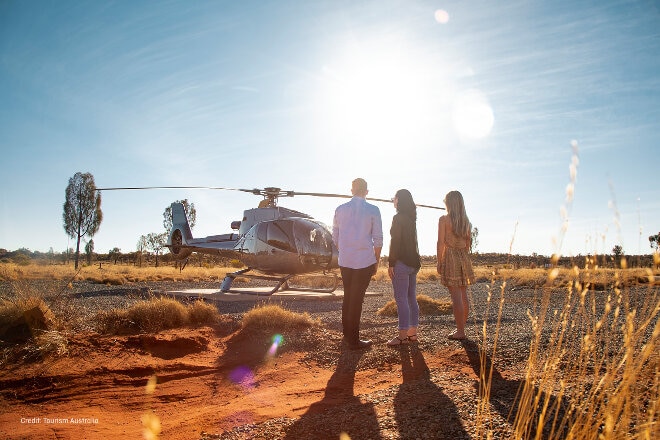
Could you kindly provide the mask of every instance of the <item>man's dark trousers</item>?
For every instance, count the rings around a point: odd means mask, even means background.
[[[342,308],[342,315],[343,335],[346,342],[350,345],[358,345],[360,322],[364,297],[374,271],[374,265],[365,268],[357,269],[353,269],[345,267],[340,267],[342,278],[344,293]]]

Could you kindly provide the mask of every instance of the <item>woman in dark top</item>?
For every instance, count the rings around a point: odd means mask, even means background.
[[[397,213],[393,218],[392,225],[390,231],[391,237],[389,255],[389,267],[388,272],[393,285],[394,295],[398,311],[398,326],[399,334],[389,341],[386,345],[395,346],[410,342],[417,341],[417,330],[419,319],[419,308],[416,296],[416,277],[421,264],[418,248],[416,225],[416,207],[411,194],[407,189],[401,189],[396,194],[393,200]]]

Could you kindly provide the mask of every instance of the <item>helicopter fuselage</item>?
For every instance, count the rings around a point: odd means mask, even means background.
[[[238,229],[238,233],[225,234],[193,239],[182,204],[172,203],[173,226],[167,245],[176,259],[183,260],[193,252],[212,254],[239,260],[249,268],[268,274],[299,274],[325,270],[338,267],[337,260],[338,252],[332,241],[332,234],[324,224],[303,213],[282,207],[271,206],[246,210],[239,226],[236,221],[231,225]]]

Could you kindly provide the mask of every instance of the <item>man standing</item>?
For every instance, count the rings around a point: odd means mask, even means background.
[[[362,349],[371,346],[372,342],[368,340],[359,340],[359,333],[360,321],[364,297],[372,276],[376,273],[383,243],[382,221],[379,208],[365,201],[368,192],[366,180],[357,177],[352,183],[352,199],[348,202],[339,206],[335,211],[332,235],[333,241],[339,252],[338,261],[340,268],[344,290],[342,309],[342,320],[344,340],[351,349]]]

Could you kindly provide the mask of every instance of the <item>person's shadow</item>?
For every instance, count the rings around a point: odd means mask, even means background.
[[[287,431],[285,438],[289,440],[308,439],[339,439],[342,433],[346,434],[352,439],[381,439],[377,415],[373,404],[361,402],[354,392],[355,375],[359,361],[364,351],[352,351],[343,346],[337,367],[327,384],[325,394],[322,400],[312,404],[309,408]]]
[[[394,399],[394,411],[400,438],[426,438],[430,435],[435,439],[445,439],[458,440],[471,438],[463,426],[461,417],[452,401],[431,379],[430,371],[420,350],[415,346],[406,346],[401,348],[402,371],[403,381]],[[424,427],[424,432],[420,432],[420,427]]]
[[[470,364],[474,372],[479,379],[474,385],[479,396],[485,395],[486,391],[484,384],[490,379],[489,402],[498,413],[511,424],[513,423],[520,404],[520,393],[527,384],[524,380],[506,379],[494,365],[491,358],[479,345],[472,341],[466,340],[463,345]],[[561,420],[568,409],[568,405],[564,399],[559,400],[553,395],[547,396],[541,391],[540,402],[547,401],[549,410],[544,414],[545,426],[543,427],[544,435],[552,430],[553,419]],[[531,438],[538,428],[539,413],[542,409],[538,409],[535,419],[526,421],[526,430]],[[539,390],[536,388],[532,391],[535,396],[539,394]],[[555,429],[555,435],[559,433]],[[567,429],[564,424],[563,429]]]

